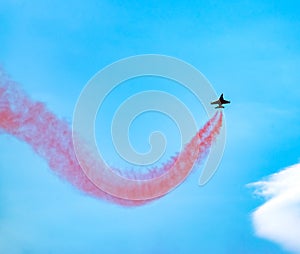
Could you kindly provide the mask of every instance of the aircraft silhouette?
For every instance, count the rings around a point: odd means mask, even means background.
[[[218,104],[218,106],[214,108],[217,108],[215,109],[219,108],[223,108],[225,107],[221,105],[225,104],[229,104],[231,102],[229,101],[228,101],[223,98],[223,94],[221,94],[220,98],[216,101],[210,103],[213,104]]]

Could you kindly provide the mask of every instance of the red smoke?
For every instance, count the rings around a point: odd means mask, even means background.
[[[64,120],[60,119],[55,115],[49,111],[43,103],[32,101],[13,81],[6,79],[0,70],[0,130],[12,135],[30,145],[38,155],[42,156],[47,162],[51,170],[56,173],[59,177],[66,180],[82,191],[92,196],[107,200],[125,206],[133,206],[142,205],[150,201],[146,196],[151,196],[151,192],[158,188],[165,190],[174,188],[178,182],[181,182],[190,172],[194,164],[202,160],[219,132],[222,125],[222,113],[216,113],[192,139],[178,155],[170,160],[160,168],[152,168],[145,174],[138,173],[133,171],[125,173],[125,177],[133,179],[144,180],[148,179],[153,180],[148,183],[141,181],[140,186],[137,190],[132,186],[126,184],[118,186],[118,191],[123,192],[129,192],[128,196],[133,195],[138,192],[145,194],[145,200],[133,200],[125,198],[119,198],[103,191],[96,186],[85,174],[82,170],[76,158],[73,146],[72,135],[70,125]]]

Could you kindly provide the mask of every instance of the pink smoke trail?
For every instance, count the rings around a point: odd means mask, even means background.
[[[198,132],[189,144],[194,141],[195,149],[196,154],[198,150],[197,164],[200,164],[205,157],[209,149],[208,149],[214,140],[215,139],[209,136],[214,132],[218,132],[214,134],[216,135],[219,133],[220,127],[223,123],[217,123],[217,117],[222,117],[222,115],[220,116],[216,113]],[[169,160],[160,167],[155,166],[151,168],[145,173],[140,173],[133,169],[127,170],[112,169],[120,175],[130,179],[139,180],[145,180],[153,178],[157,178],[161,176],[170,170],[174,165],[178,159],[179,155],[177,154],[169,159]],[[212,124],[215,128],[217,129],[212,129]]]
[[[66,180],[79,189],[89,195],[125,206],[136,206],[145,204],[154,199],[137,200],[122,198],[108,194],[97,187],[86,175],[82,170],[76,158],[72,140],[72,133],[69,124],[64,120],[58,118],[46,108],[43,103],[33,101],[21,90],[17,86],[14,82],[6,78],[0,70],[0,130],[1,130],[29,144],[37,154],[43,157],[47,162],[52,171],[61,178]],[[141,180],[159,178],[155,186],[140,184],[142,188],[136,189],[129,188],[125,191],[134,195],[138,192],[145,193],[146,198],[156,185],[156,187],[163,189],[174,187],[174,181],[182,180],[187,176],[196,161],[204,157],[220,130],[222,123],[222,113],[216,113],[194,137],[185,147],[183,151],[169,161],[159,169],[152,169],[146,174],[140,175],[136,172],[131,174],[130,178]],[[119,190],[123,191],[129,186],[120,186]],[[175,165],[175,170],[170,170]]]
[[[198,160],[200,152],[205,152],[210,146],[214,138],[219,132],[218,127],[209,129],[213,122],[220,118],[220,124],[223,118],[217,112],[214,117],[204,126],[203,133],[208,132],[212,133],[206,137],[201,141],[199,134],[201,135],[202,131],[191,140],[182,151],[175,158],[175,162],[171,161],[162,168],[163,174],[154,178],[144,179],[142,181],[138,181],[126,178],[112,172],[112,170],[107,166],[105,164],[98,155],[98,152],[91,150],[89,144],[81,145],[79,149],[77,149],[77,155],[80,160],[80,164],[89,178],[100,188],[113,196],[115,196],[130,200],[147,200],[160,197],[166,194],[171,190],[178,186],[188,175],[192,169],[195,162]],[[76,143],[85,144],[78,137],[74,137],[77,139]],[[202,147],[199,148],[200,143]]]

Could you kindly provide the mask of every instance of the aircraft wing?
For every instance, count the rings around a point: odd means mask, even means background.
[[[231,101],[224,100],[223,99],[222,104],[229,104],[230,102]]]
[[[210,103],[212,104],[219,104],[219,100],[216,101],[212,102]]]

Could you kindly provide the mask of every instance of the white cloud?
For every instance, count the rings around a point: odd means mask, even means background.
[[[279,244],[284,248],[295,253],[300,253],[300,164],[297,164],[282,170],[278,173],[272,175],[266,179],[249,185],[254,186],[256,189],[255,193],[265,198],[266,202],[255,210],[252,214],[252,220],[257,236],[273,241]]]

